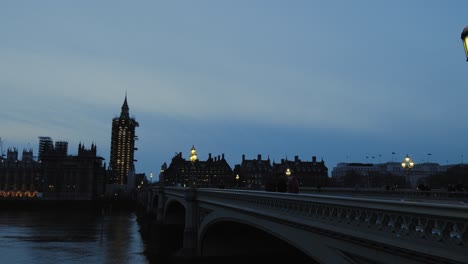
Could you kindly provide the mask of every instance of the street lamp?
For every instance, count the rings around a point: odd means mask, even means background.
[[[152,186],[152,182],[153,174],[154,173],[150,172],[150,183]]]
[[[194,171],[195,167],[194,164],[197,159],[196,149],[195,149],[194,145],[192,145],[190,157],[190,159],[192,166],[192,171],[190,175],[191,185],[190,187],[193,188],[195,188]]]
[[[468,26],[466,26],[463,30],[461,34],[461,38],[464,46],[465,52],[465,54],[468,62]]]
[[[409,174],[410,170],[414,167],[414,163],[412,159],[407,155],[406,156],[402,163],[401,164],[402,168],[406,170],[406,181],[408,184],[409,180]]]
[[[291,175],[291,171],[288,167],[285,172],[286,178],[287,178],[286,181],[286,185],[287,189],[286,187],[287,191],[286,189],[287,192],[291,192],[291,181],[290,183],[291,179],[290,177]]]
[[[160,186],[164,186],[165,184],[165,180],[164,173],[166,168],[165,166],[165,162],[161,167],[159,177]]]
[[[237,173],[235,177],[236,181],[236,186],[239,187],[239,178],[240,178],[238,174]]]

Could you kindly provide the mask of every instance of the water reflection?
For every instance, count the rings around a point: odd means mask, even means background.
[[[101,212],[81,210],[77,211],[50,210],[44,211],[25,211],[11,210],[9,211],[0,211],[0,263],[149,263],[145,255],[143,254],[145,247],[138,231],[138,224],[135,216],[132,212],[119,210],[107,210],[103,216]]]

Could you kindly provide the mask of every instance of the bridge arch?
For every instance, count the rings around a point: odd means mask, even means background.
[[[164,206],[164,210],[159,210],[163,214],[161,218],[162,220],[162,226],[160,230],[160,238],[163,243],[162,249],[163,254],[175,254],[183,248],[186,211],[184,203],[176,199],[169,199]]]
[[[254,257],[260,260],[273,260],[279,257],[288,259],[292,263],[320,263],[311,257],[288,241],[256,225],[233,218],[223,218],[210,222],[202,232],[201,238],[199,242],[199,248],[200,256],[228,256],[243,257],[247,258]]]
[[[181,225],[185,226],[186,212],[186,208],[185,203],[177,199],[169,199],[166,204],[164,210],[164,216],[163,218],[164,224],[177,225]]]
[[[249,252],[245,251],[260,245],[264,245],[260,252],[267,257],[289,256],[301,263],[344,263],[342,255],[336,250],[328,247],[322,243],[322,237],[319,235],[299,230],[293,226],[289,226],[273,220],[266,220],[234,211],[217,209],[216,213],[211,213],[205,216],[199,227],[198,248],[200,256],[219,255],[221,254],[230,255],[248,256],[249,254],[257,256],[259,252]],[[225,239],[227,235],[234,238]],[[308,262],[304,262],[304,258],[307,258]]]

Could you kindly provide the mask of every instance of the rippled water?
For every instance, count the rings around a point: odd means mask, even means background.
[[[95,263],[149,263],[144,253],[145,246],[138,230],[139,229],[135,214],[129,211],[106,211],[103,216],[101,212],[84,210],[72,211],[54,210],[38,211],[13,210],[0,210],[0,263]]]

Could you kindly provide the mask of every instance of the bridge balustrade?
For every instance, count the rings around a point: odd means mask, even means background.
[[[376,199],[351,197],[321,194],[304,194],[274,193],[262,191],[226,189],[210,189],[198,188],[196,192],[196,198],[199,209],[199,226],[210,213],[217,208],[225,208],[248,215],[254,215],[260,219],[266,219],[329,237],[333,237],[353,243],[371,246],[375,249],[400,252],[399,254],[407,255],[424,263],[429,258],[465,263],[468,258],[468,207],[463,205]],[[163,190],[167,196],[183,198],[186,192],[185,188],[167,187]]]

